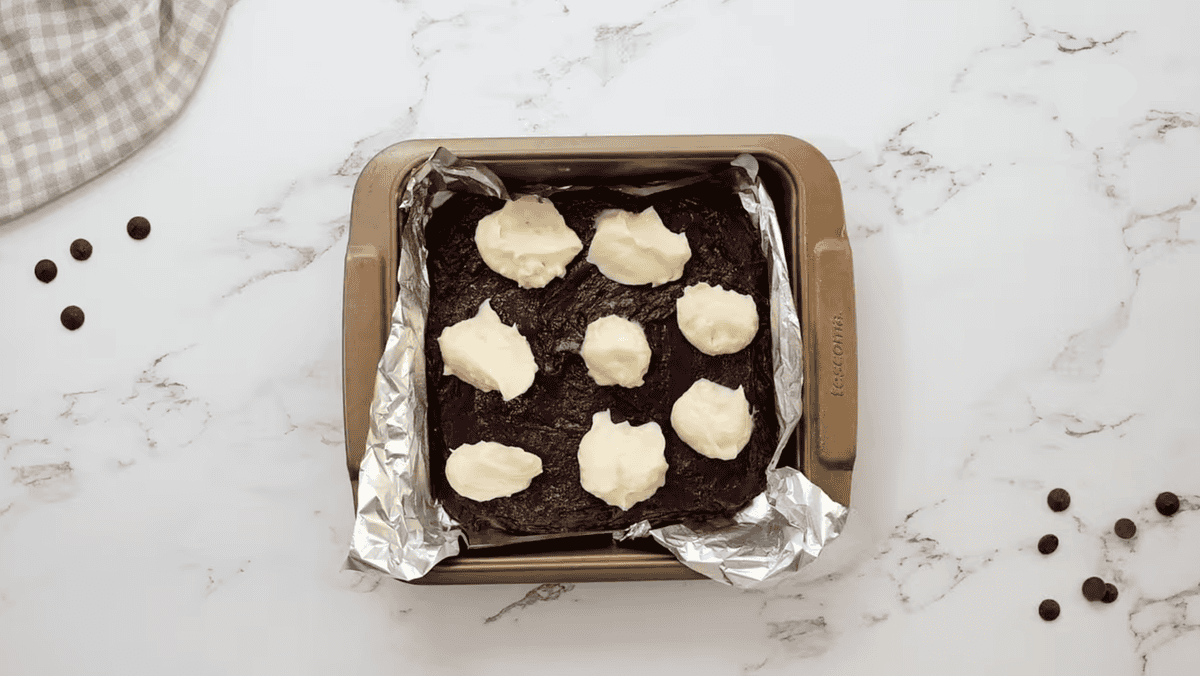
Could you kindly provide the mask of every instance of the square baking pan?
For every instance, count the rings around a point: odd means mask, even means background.
[[[633,184],[726,168],[740,153],[756,157],[761,177],[775,205],[790,264],[789,272],[801,323],[804,362],[803,417],[780,462],[797,468],[835,500],[848,506],[856,450],[857,408],[856,320],[851,251],[847,240],[839,181],[829,161],[810,144],[787,135],[715,135],[703,136],[570,137],[410,140],[391,146],[374,157],[363,169],[354,189],[345,273],[343,316],[343,386],[347,465],[356,502],[358,472],[365,451],[377,366],[383,352],[397,295],[399,198],[407,179],[441,146],[461,158],[483,162],[506,182],[568,184]],[[688,579],[702,578],[648,538],[623,542],[602,535],[560,538],[538,542],[467,550],[440,563],[417,583],[530,583]]]

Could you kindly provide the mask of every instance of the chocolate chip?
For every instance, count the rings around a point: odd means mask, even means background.
[[[1058,618],[1060,611],[1060,605],[1055,601],[1051,599],[1045,599],[1040,604],[1038,610],[1039,616],[1046,621],[1052,621]]]
[[[70,246],[70,252],[73,258],[80,261],[85,261],[92,255],[93,249],[92,245],[85,239],[75,239]]]
[[[49,283],[55,279],[57,275],[57,267],[55,263],[48,259],[44,259],[35,264],[35,270],[34,270],[36,278],[45,283]]]
[[[1178,511],[1180,505],[1178,496],[1171,492],[1163,492],[1158,495],[1155,502],[1156,509],[1161,514],[1165,516],[1170,516],[1174,514]]]
[[[1118,590],[1116,586],[1110,583],[1105,583],[1105,592],[1101,599],[1102,603],[1109,604],[1116,600],[1118,596]]]
[[[140,240],[144,239],[150,234],[151,226],[149,221],[145,218],[141,216],[135,216],[128,221],[127,230],[129,236],[136,240]]]
[[[1058,512],[1066,510],[1070,504],[1070,495],[1065,489],[1059,488],[1055,488],[1049,494],[1047,500],[1048,505],[1053,511]]]
[[[60,320],[64,327],[73,331],[79,328],[83,325],[85,317],[83,312],[78,306],[69,306],[62,311],[60,316]]]
[[[1106,591],[1106,587],[1104,581],[1098,577],[1089,577],[1084,582],[1082,586],[1082,593],[1087,600],[1093,602],[1100,600],[1104,595]]]
[[[1059,542],[1058,538],[1052,534],[1047,534],[1040,539],[1038,543],[1038,548],[1039,552],[1045,555],[1051,554],[1057,549]]]
[[[1133,521],[1126,518],[1122,518],[1115,522],[1114,531],[1121,539],[1131,539],[1136,533],[1137,528]]]

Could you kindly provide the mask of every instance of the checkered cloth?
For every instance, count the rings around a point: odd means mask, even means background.
[[[213,45],[229,0],[0,0],[0,222],[15,218],[93,178],[133,153],[175,116],[195,86]]]

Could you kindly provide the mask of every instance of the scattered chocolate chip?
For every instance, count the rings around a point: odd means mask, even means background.
[[[93,249],[92,245],[85,239],[75,239],[70,246],[70,252],[73,258],[80,261],[85,261],[92,255]]]
[[[1040,604],[1038,609],[1039,615],[1044,621],[1052,621],[1058,618],[1060,611],[1060,605],[1055,601],[1051,599],[1045,599]]]
[[[1058,538],[1052,534],[1047,534],[1040,539],[1038,543],[1038,548],[1039,552],[1045,555],[1051,554],[1057,549],[1059,542]]]
[[[1098,577],[1089,577],[1084,582],[1082,586],[1082,592],[1085,598],[1089,601],[1094,602],[1102,599],[1106,591],[1106,587],[1104,581]]]
[[[1170,516],[1174,514],[1178,511],[1180,505],[1178,496],[1171,492],[1163,492],[1158,495],[1155,502],[1156,509],[1161,514],[1165,516]]]
[[[85,317],[83,312],[78,306],[69,306],[62,311],[60,316],[60,320],[65,328],[73,331],[79,328],[83,325]]]
[[[1126,518],[1122,518],[1115,522],[1114,531],[1121,539],[1131,539],[1136,533],[1137,528],[1134,522]]]
[[[1105,583],[1105,592],[1101,599],[1102,603],[1109,604],[1116,600],[1118,596],[1118,590],[1116,586],[1110,583]]]
[[[127,230],[129,236],[136,240],[141,240],[146,238],[150,233],[151,227],[150,223],[146,218],[139,216],[135,216],[128,221]]]
[[[1059,488],[1055,488],[1049,494],[1047,500],[1048,505],[1053,511],[1058,512],[1066,510],[1070,504],[1070,495],[1065,489]]]
[[[34,270],[36,278],[45,283],[49,283],[55,279],[57,275],[57,265],[52,261],[47,259],[43,259],[36,264]]]

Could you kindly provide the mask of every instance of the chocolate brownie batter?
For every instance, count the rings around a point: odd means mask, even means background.
[[[731,190],[712,181],[638,198],[605,189],[559,193],[550,199],[585,246],[562,277],[539,289],[526,289],[487,268],[476,249],[474,233],[478,220],[504,205],[500,199],[460,193],[435,210],[426,232],[431,293],[425,345],[433,492],[450,514],[471,530],[495,529],[514,534],[542,534],[619,529],[648,518],[654,527],[734,513],[765,488],[765,472],[779,434],[774,409],[767,263],[759,245],[759,234]],[[658,423],[665,435],[668,470],[665,487],[627,511],[608,505],[581,488],[577,455],[579,441],[590,428],[593,413],[611,409],[613,422]],[[622,285],[603,276],[586,258],[596,214],[611,207],[638,212],[653,205],[670,231],[687,233],[692,253],[682,279],[656,287]],[[486,298],[505,324],[515,324],[529,342],[539,369],[531,389],[507,403],[498,392],[483,392],[453,376],[442,375],[443,365],[436,339],[445,327],[474,316]],[[735,460],[704,458],[681,441],[670,425],[670,410],[675,401],[701,376],[732,389],[743,385],[755,419],[752,439]],[[706,356],[685,340],[676,323],[674,303],[688,285],[705,282],[753,296],[759,313],[760,331],[748,348],[731,355]],[[542,458],[544,471],[521,493],[480,503],[458,495],[448,485],[443,468],[451,448],[486,440],[519,447]],[[610,313],[641,323],[653,352],[644,385],[633,389],[595,385],[579,352],[588,323]]]

